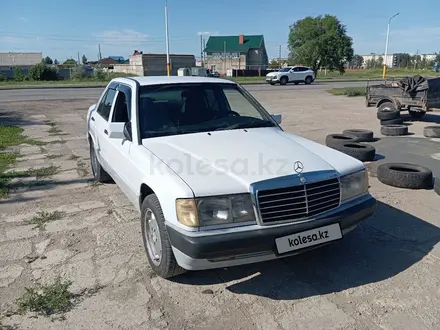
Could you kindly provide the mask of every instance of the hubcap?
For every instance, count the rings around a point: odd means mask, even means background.
[[[159,228],[156,217],[155,216],[151,209],[147,209],[145,213],[144,222],[145,226],[144,227],[148,253],[153,263],[158,266],[161,262],[162,252],[162,246]]]

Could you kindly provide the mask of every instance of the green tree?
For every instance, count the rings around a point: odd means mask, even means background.
[[[54,63],[55,65],[59,65],[59,61],[56,59],[55,58]]]
[[[67,60],[63,62],[63,65],[76,65],[77,63],[72,57],[71,59],[67,59]]]
[[[355,54],[352,59],[350,63],[350,66],[355,67],[362,67],[364,63],[364,59],[361,55]]]
[[[325,16],[321,16],[313,17],[309,16],[296,22],[290,26],[290,31],[288,39],[288,47],[290,52],[290,56],[295,62],[312,67],[317,72],[321,67],[325,67],[330,70],[338,70],[341,74],[345,72],[344,64],[351,61],[354,55],[352,44],[352,38],[347,35],[345,26],[340,22],[336,16],[326,14]]]
[[[85,64],[83,65],[87,64],[88,61],[86,56],[83,54],[82,57],[82,64]]]
[[[29,76],[31,80],[42,81],[49,81],[56,80],[58,79],[56,71],[50,67],[43,63],[39,63],[41,64],[34,65],[30,67],[29,72]]]
[[[27,78],[25,74],[23,72],[19,67],[14,67],[14,80],[19,81],[25,81]]]
[[[279,61],[278,61],[274,59],[272,59],[269,64],[269,68],[272,69],[278,69],[280,68],[280,64]]]
[[[42,60],[42,64],[43,63],[47,65],[51,65],[53,64],[53,60],[48,56],[47,56]]]

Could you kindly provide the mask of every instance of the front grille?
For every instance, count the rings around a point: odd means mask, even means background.
[[[333,209],[339,206],[340,202],[340,186],[338,178],[328,180],[282,188],[267,190],[261,190],[257,191],[257,195],[261,217],[263,223],[272,223],[293,220],[303,220]]]

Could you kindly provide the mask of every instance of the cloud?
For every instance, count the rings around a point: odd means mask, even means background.
[[[217,35],[220,33],[218,32],[197,32],[197,35],[200,35],[198,36],[203,35],[205,36],[210,35]]]
[[[29,21],[28,18],[24,17],[19,17],[19,20],[23,22],[28,22]]]

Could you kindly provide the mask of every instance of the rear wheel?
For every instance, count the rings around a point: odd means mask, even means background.
[[[110,176],[102,167],[98,160],[93,142],[90,142],[90,155],[91,165],[93,177],[96,182],[104,183],[109,182],[112,180]]]
[[[305,84],[307,84],[307,85],[312,83],[313,82],[313,78],[311,76],[307,76],[305,79]]]

